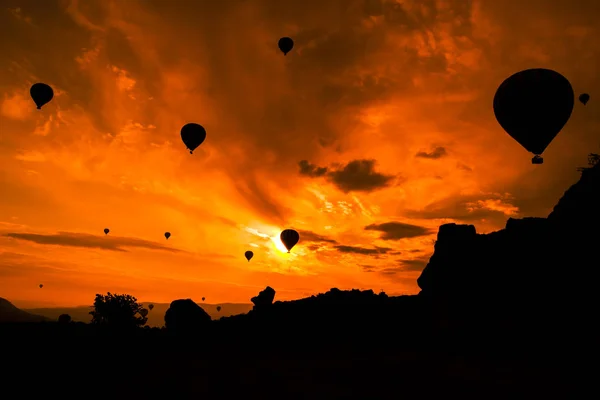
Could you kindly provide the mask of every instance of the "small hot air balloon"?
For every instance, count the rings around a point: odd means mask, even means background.
[[[36,105],[38,110],[41,110],[42,106],[50,102],[53,98],[54,94],[53,89],[49,85],[42,83],[36,83],[31,86],[30,91],[30,95]]]
[[[170,232],[165,232],[165,233],[164,235],[167,240],[170,238],[171,234]]]
[[[294,230],[290,229],[286,229],[280,233],[280,239],[281,241],[287,249],[289,253],[292,248],[298,243],[300,237],[298,232]]]
[[[202,297],[202,301],[205,301],[205,297]]]
[[[589,94],[585,93],[584,93],[580,95],[578,99],[585,106],[590,99],[590,98]]]
[[[279,39],[278,44],[279,49],[286,55],[293,49],[294,43],[292,39],[288,37],[283,37]]]
[[[248,262],[252,259],[254,254],[253,253],[252,251],[247,251],[243,254],[245,254],[245,258],[249,261]]]
[[[181,132],[181,137],[183,142],[186,146],[190,152],[190,154],[193,154],[193,151],[205,141],[206,137],[206,130],[201,125],[194,123],[188,123],[182,127]]]
[[[494,113],[498,122],[507,133],[528,151],[534,154],[532,164],[543,164],[543,159],[541,155],[547,147],[570,119],[574,104],[574,92],[569,80],[556,71],[541,68],[522,70],[514,74],[501,83],[495,94],[493,102]]]
[[[111,231],[107,228],[105,228],[104,231],[105,235],[106,235]]]
[[[146,309],[141,309],[139,312],[142,317],[146,317],[147,316],[149,311]]]
[[[153,304],[149,304],[148,307],[149,310],[152,311],[154,307],[154,305]]]
[[[219,313],[221,310],[221,306],[217,306],[216,309]]]
[[[39,287],[40,289],[43,288],[44,285],[43,284],[39,284]]]

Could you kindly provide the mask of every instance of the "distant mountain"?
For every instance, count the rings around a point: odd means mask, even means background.
[[[64,314],[69,314],[73,321],[78,321],[87,323],[91,321],[91,315],[88,313],[92,310],[92,306],[79,306],[77,307],[63,307],[24,309],[30,313],[40,315],[48,318],[52,320],[57,320],[59,315]],[[208,304],[204,303],[197,303],[214,319],[218,319],[222,317],[228,317],[233,315],[244,314],[251,310],[253,306],[252,304],[234,303]],[[149,312],[147,326],[154,327],[162,327],[164,324],[164,315],[169,307],[169,303],[158,303],[144,302],[143,304],[146,308],[150,304],[154,305],[153,310]],[[220,305],[222,310],[219,313],[215,308]]]
[[[0,298],[0,322],[37,322],[48,321],[49,318],[22,310],[13,305],[13,304],[4,298]]]

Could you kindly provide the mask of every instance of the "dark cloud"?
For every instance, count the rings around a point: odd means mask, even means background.
[[[377,268],[377,267],[372,265],[368,265],[358,264],[358,266],[366,272],[372,272],[376,270]]]
[[[422,236],[425,236],[431,233],[431,230],[425,227],[421,226],[397,222],[387,222],[387,223],[367,225],[364,229],[366,230],[382,232],[381,239],[386,240],[397,240]]]
[[[328,171],[328,167],[319,167],[315,165],[310,163],[306,160],[301,160],[299,163],[300,170],[300,174],[311,177],[320,177],[325,175]]]
[[[456,166],[459,170],[460,169],[464,171],[471,172],[474,170],[472,168],[467,165],[460,162],[458,162]]]
[[[366,248],[358,246],[353,246],[337,245],[333,247],[340,252],[345,253],[349,253],[365,255],[370,256],[378,256],[383,254],[387,254],[393,249],[389,248],[375,246],[374,248]]]
[[[392,181],[396,177],[393,175],[387,175],[375,171],[375,167],[376,161],[371,159],[364,159],[360,160],[354,160],[345,165],[334,166],[329,168],[325,167],[320,167],[310,163],[306,160],[299,161],[300,173],[302,175],[312,177],[319,177],[324,176],[340,190],[346,193],[354,191],[370,192],[390,186]]]
[[[468,196],[462,196],[447,198],[430,204],[420,210],[405,210],[403,214],[409,218],[424,219],[450,219],[460,221],[469,222],[485,220],[503,225],[508,216],[503,211],[500,206],[494,209],[487,208],[480,203],[487,201],[502,201],[502,195],[491,194],[487,196],[476,195]]]
[[[400,265],[402,271],[414,271],[419,272],[423,270],[428,263],[429,261],[429,257],[425,258],[424,256],[423,258],[408,260],[400,260],[398,261]]]
[[[415,154],[415,157],[431,159],[439,159],[443,157],[447,156],[447,152],[445,148],[440,146],[436,147],[432,150],[433,151],[427,152],[421,151]]]
[[[4,236],[16,239],[23,240],[45,245],[52,245],[73,247],[92,248],[114,251],[127,252],[123,247],[133,247],[167,251],[172,252],[180,252],[180,250],[164,246],[154,242],[134,238],[111,236],[97,236],[88,234],[65,232],[60,232],[57,234],[45,235],[41,234],[19,233],[9,233],[2,235]]]
[[[302,242],[325,243],[330,243],[334,244],[337,243],[335,240],[324,237],[311,231],[297,230],[299,234],[302,241]]]

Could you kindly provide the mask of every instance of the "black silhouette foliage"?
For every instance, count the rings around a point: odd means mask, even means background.
[[[583,173],[583,172],[592,168],[599,163],[600,163],[600,154],[594,153],[590,153],[588,156],[588,166],[584,167],[580,167],[577,169],[578,171]]]
[[[137,301],[136,297],[126,294],[113,294],[108,291],[106,295],[96,294],[93,306],[94,310],[90,312],[92,319],[91,323],[97,325],[102,325],[113,328],[133,328],[143,326],[147,322],[147,318],[140,315],[143,305]]]
[[[72,319],[70,315],[68,314],[61,314],[58,318],[58,323],[62,324],[66,324],[70,323]]]

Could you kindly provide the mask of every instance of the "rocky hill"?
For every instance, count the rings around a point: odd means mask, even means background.
[[[49,319],[45,317],[27,312],[20,309],[15,306],[10,302],[4,298],[0,298],[0,322],[4,323],[9,322],[37,322],[48,321]]]

